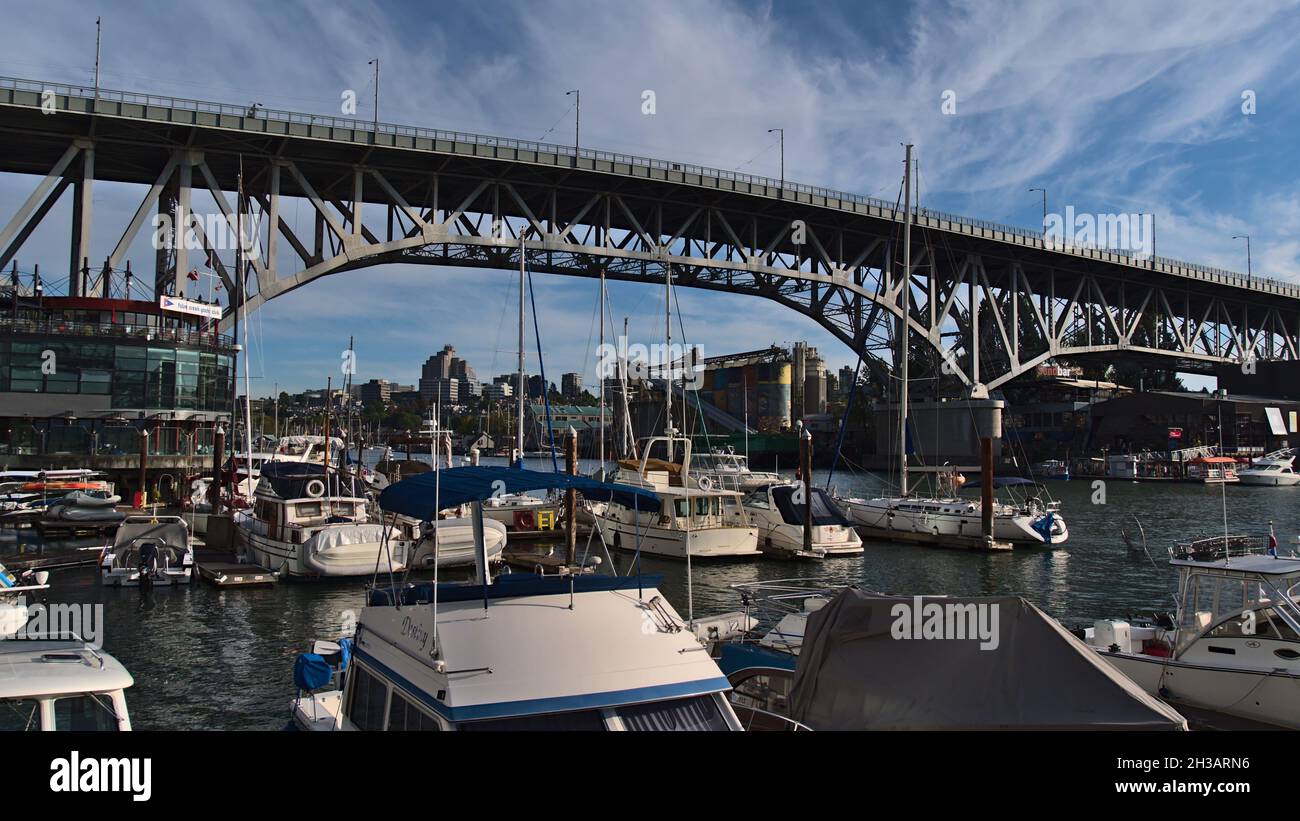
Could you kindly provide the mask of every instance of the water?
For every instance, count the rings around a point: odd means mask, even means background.
[[[1048,485],[1060,501],[1072,535],[1066,546],[987,554],[868,542],[865,556],[796,563],[761,560],[719,564],[694,563],[693,608],[697,617],[740,608],[730,584],[810,575],[829,584],[858,583],[891,593],[1021,594],[1066,623],[1170,609],[1173,576],[1164,564],[1172,540],[1223,533],[1221,494],[1226,495],[1230,530],[1263,535],[1272,519],[1283,548],[1300,529],[1300,488],[1262,488],[1105,482],[1106,504],[1092,505],[1092,481],[1077,479]],[[293,692],[292,663],[314,637],[337,638],[361,609],[365,581],[283,582],[269,588],[220,590],[202,583],[150,592],[102,587],[89,567],[54,571],[50,601],[104,604],[104,646],[127,666],[137,682],[127,693],[134,726],[140,729],[277,729],[285,725]],[[37,544],[32,533],[0,529],[0,562],[31,557],[34,549],[51,556],[69,555],[76,547],[98,545],[98,539]],[[643,571],[665,574],[662,591],[684,616],[689,610],[684,563],[645,557]],[[1131,557],[1119,534],[1121,523],[1131,513],[1141,520],[1156,567],[1143,555]],[[872,493],[881,489],[875,480],[840,472],[834,479],[841,492]],[[615,553],[615,564],[625,573],[631,556]],[[550,470],[548,459],[529,459],[529,468]]]

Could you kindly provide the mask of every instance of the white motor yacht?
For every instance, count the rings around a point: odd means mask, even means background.
[[[411,585],[371,591],[352,640],[316,646],[294,666],[299,695],[292,703],[293,724],[307,730],[467,731],[574,730],[607,731],[668,730],[738,730],[743,729],[725,696],[729,683],[687,624],[657,589],[659,576],[611,576],[581,573],[552,576],[509,574],[492,579],[480,552],[475,583]],[[383,507],[423,521],[444,507],[486,499],[501,476],[536,487],[575,488],[586,497],[633,508],[658,508],[658,495],[647,488],[621,487],[575,476],[500,468],[472,467],[443,472],[440,502],[430,500],[431,483],[417,478],[391,486],[380,500]]]
[[[370,519],[367,498],[354,496],[336,471],[317,464],[275,461],[263,464],[252,511],[235,514],[236,544],[255,563],[291,576],[366,576],[378,569],[400,571],[408,565],[409,545],[397,528]]]
[[[1151,694],[1172,702],[1293,729],[1300,727],[1300,557],[1278,557],[1272,535],[1261,538],[1242,536],[1215,536],[1179,545],[1171,551],[1170,565],[1178,572],[1177,614],[1164,623],[1103,619],[1082,631],[1083,637],[1103,658]]]
[[[622,550],[679,558],[737,558],[760,556],[758,530],[749,520],[738,492],[697,486],[691,474],[691,442],[687,439],[670,435],[646,440],[640,460],[619,461],[618,481],[653,491],[660,500],[652,510],[635,509],[615,500],[604,506],[592,505],[592,513],[606,543]],[[680,463],[671,458],[678,448],[682,456]],[[668,458],[656,458],[651,454],[662,451]]]
[[[803,534],[804,526],[804,506],[800,503],[802,484],[780,483],[761,486],[748,492],[742,499],[742,505],[750,523],[758,528],[760,546],[769,554],[803,557],[805,551]],[[810,489],[811,513],[811,551],[814,557],[821,558],[863,554],[863,542],[854,529],[853,524],[825,490],[815,487]]]
[[[1274,486],[1293,486],[1300,483],[1300,474],[1295,471],[1293,467],[1296,456],[1294,448],[1275,451],[1257,459],[1248,467],[1237,472],[1239,483],[1245,485]]]

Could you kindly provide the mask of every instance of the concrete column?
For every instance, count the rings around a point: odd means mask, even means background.
[[[78,140],[76,144],[81,150],[81,173],[73,184],[74,192],[71,231],[69,281],[68,296],[81,296],[86,285],[83,270],[89,263],[93,205],[92,193],[94,177],[94,144],[90,141]]]

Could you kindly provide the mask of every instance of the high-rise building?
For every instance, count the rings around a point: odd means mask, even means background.
[[[855,386],[855,368],[849,366],[845,366],[839,370],[839,378],[838,382],[839,394],[844,397],[851,395]]]
[[[459,391],[461,381],[451,378],[439,378],[429,379],[421,378],[419,391],[421,399],[431,404],[437,401],[445,406],[457,404],[462,398]]]
[[[566,398],[577,398],[582,392],[582,374],[571,372],[562,374],[561,389],[562,387],[562,395]]]
[[[385,379],[372,379],[359,386],[358,397],[364,405],[381,407],[390,404],[392,391],[391,383]]]

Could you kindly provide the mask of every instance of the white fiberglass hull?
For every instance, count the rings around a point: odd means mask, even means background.
[[[1276,472],[1263,471],[1256,473],[1248,471],[1243,471],[1237,475],[1239,483],[1243,485],[1266,486],[1282,487],[1300,485],[1300,474],[1295,473],[1283,474]]]
[[[1300,729],[1300,675],[1274,670],[1241,670],[1192,664],[1148,655],[1099,651],[1101,657],[1152,695],[1170,701],[1234,716],[1293,729]]]
[[[101,573],[101,582],[107,586],[120,587],[139,587],[141,582],[141,574],[139,570],[122,568],[102,568]],[[157,571],[151,575],[151,583],[155,586],[167,586],[187,584],[192,581],[192,568],[189,564],[180,568],[171,568]]]
[[[438,521],[437,567],[442,568],[475,565],[475,547],[472,521],[466,519],[446,519]],[[484,515],[484,546],[489,563],[500,561],[502,553],[507,542],[507,529],[501,522],[490,519]],[[415,549],[412,561],[412,569],[432,568],[434,564],[434,543],[432,537],[422,540]]]
[[[840,500],[854,523],[877,535],[887,538],[893,534],[919,534],[931,537],[981,538],[983,534],[981,513],[978,507],[964,500],[935,500],[937,509],[916,510],[898,506],[901,500],[889,498],[847,499]],[[1050,544],[1059,544],[1068,540],[1068,530],[1058,513],[1041,513],[1037,517],[1018,512],[1008,513],[999,512],[994,515],[994,540],[1025,544],[1044,544],[1049,542],[1035,526],[1041,516],[1052,516]]]
[[[711,527],[689,531],[644,524],[637,528],[633,523],[606,517],[597,517],[597,525],[604,534],[606,541],[617,549],[633,552],[639,549],[644,554],[686,559],[688,552],[692,559],[757,557],[761,555],[758,545],[758,530],[753,527]]]

